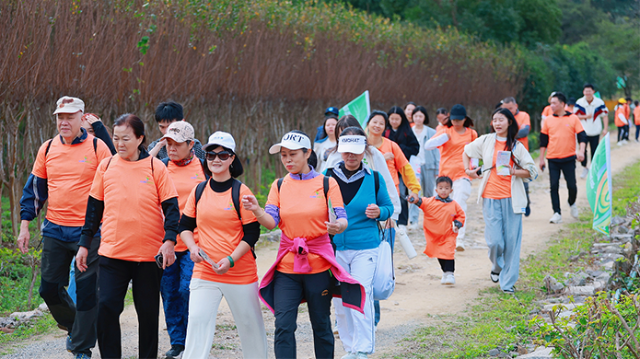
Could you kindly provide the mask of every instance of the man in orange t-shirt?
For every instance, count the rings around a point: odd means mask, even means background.
[[[618,103],[614,109],[614,120],[615,124],[618,129],[618,135],[617,140],[619,146],[625,144],[628,139],[629,123],[629,115],[630,111],[626,99],[620,98],[618,101]]]
[[[39,150],[31,173],[23,190],[21,201],[21,226],[18,238],[18,245],[22,252],[26,253],[30,239],[29,224],[43,208],[44,204],[48,201],[47,215],[42,227],[43,245],[39,294],[47,304],[52,315],[60,328],[68,332],[66,348],[74,354],[90,356],[97,339],[96,334],[97,304],[95,299],[97,288],[98,266],[98,248],[100,244],[100,236],[99,231],[90,249],[87,271],[76,274],[75,280],[77,285],[77,301],[76,306],[64,288],[69,284],[69,270],[71,262],[77,251],[82,228],[84,223],[88,196],[98,164],[104,159],[111,156],[111,152],[105,143],[87,132],[82,126],[82,118],[84,111],[84,102],[78,98],[66,97],[58,99],[55,112],[58,135],[42,144]]]
[[[565,111],[566,98],[564,94],[557,92],[552,95],[551,104],[554,114],[548,117],[543,124],[540,136],[540,166],[543,171],[545,167],[545,153],[549,164],[550,184],[551,197],[554,214],[550,219],[550,223],[558,223],[562,222],[559,195],[559,188],[560,172],[564,174],[569,194],[569,204],[571,208],[571,215],[577,219],[579,213],[576,205],[577,189],[575,170],[575,160],[582,161],[584,157],[586,142],[586,134],[578,117]],[[575,138],[577,134],[579,149],[576,156]]]
[[[519,130],[516,136],[516,139],[523,144],[528,152],[529,148],[528,135],[530,133],[531,123],[529,114],[523,111],[520,111],[517,103],[514,97],[506,97],[502,102],[502,107],[508,109],[514,116],[519,126]],[[525,210],[525,217],[529,216],[531,211],[530,211],[529,188],[528,182],[524,181],[524,185],[527,198],[527,206]]]

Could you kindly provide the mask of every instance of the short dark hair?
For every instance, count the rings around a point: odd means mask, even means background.
[[[450,187],[452,187],[453,181],[447,176],[441,176],[436,179],[436,186],[440,183],[446,183],[450,185]]]
[[[158,123],[165,122],[172,122],[179,121],[184,119],[183,108],[179,103],[172,101],[163,102],[158,105],[155,112],[155,119]]]
[[[513,97],[507,97],[505,98],[500,102],[505,103],[512,103],[517,104],[516,99]]]
[[[124,114],[118,117],[114,123],[114,128],[118,126],[126,126],[132,128],[137,139],[138,138],[143,137],[142,141],[138,148],[141,151],[146,149],[145,143],[146,141],[145,129],[144,124],[141,119],[137,116],[133,114]]]
[[[590,88],[595,91],[594,85],[590,83],[585,83],[583,86],[583,91],[586,88]]]
[[[429,117],[426,108],[422,106],[418,106],[413,110],[412,115],[412,116],[416,114],[418,112],[420,112],[424,114],[425,118],[423,125],[427,125],[429,122]]]
[[[554,98],[554,97],[556,98],[563,103],[567,104],[567,99],[565,95],[561,92],[556,92],[550,97]]]
[[[443,114],[445,115],[448,114],[448,110],[447,109],[443,107],[444,108],[438,108],[436,111],[436,115]]]

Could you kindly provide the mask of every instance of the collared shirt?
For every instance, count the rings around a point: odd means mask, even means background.
[[[584,96],[576,101],[576,105],[574,107],[573,113],[577,115],[590,115],[590,118],[584,120],[580,120],[587,136],[599,136],[603,129],[602,121],[609,121],[606,117],[608,113],[608,110],[603,100],[596,97],[589,103]]]
[[[438,195],[436,195],[435,198],[437,200],[444,203],[449,203],[453,201],[453,199],[449,197],[442,199],[444,198],[442,198]]]

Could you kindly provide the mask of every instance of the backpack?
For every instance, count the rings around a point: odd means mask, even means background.
[[[323,190],[325,198],[325,200],[327,203],[328,206],[328,200],[329,182],[329,178],[328,176],[324,176],[323,181]],[[277,184],[278,191],[280,194],[280,191],[284,178],[283,176],[283,178],[279,178]]]
[[[239,220],[242,221],[242,218],[240,210],[240,191],[242,183],[238,179],[233,179],[232,185],[231,190],[232,188],[232,199],[233,205],[237,213]],[[201,198],[206,186],[209,182],[209,178],[197,185],[195,193],[196,204],[195,202],[196,209],[198,203]]]
[[[54,139],[50,139],[47,144],[47,146],[45,152],[45,160],[50,150],[53,140]],[[94,136],[93,139],[93,144],[94,152],[96,155],[97,157],[97,152],[98,138]]]

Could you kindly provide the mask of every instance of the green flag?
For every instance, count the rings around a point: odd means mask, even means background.
[[[347,115],[353,115],[363,127],[370,113],[369,91],[367,90],[361,95],[356,98],[340,109],[339,113],[339,117]]]
[[[593,229],[609,236],[609,226],[611,222],[612,214],[612,193],[611,170],[610,145],[610,135],[607,133],[597,148],[592,160],[591,167],[587,180],[587,197],[593,213]]]

